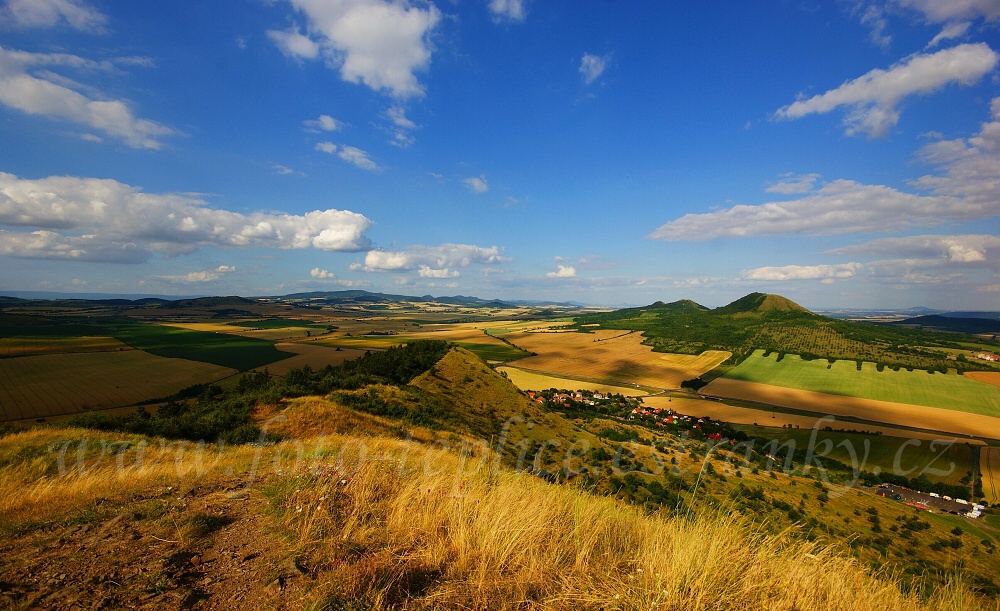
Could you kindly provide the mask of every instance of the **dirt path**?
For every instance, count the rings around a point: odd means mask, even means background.
[[[120,513],[101,519],[43,528],[0,543],[0,608],[86,609],[125,608],[152,609],[250,609],[298,607],[311,579],[308,570],[297,563],[286,540],[275,534],[264,511],[266,503],[257,488],[247,490],[234,481],[228,486],[195,489],[178,496],[178,489],[158,489]]]

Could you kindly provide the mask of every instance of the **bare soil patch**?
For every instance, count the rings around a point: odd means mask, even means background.
[[[52,525],[0,542],[0,606],[7,608],[81,609],[90,608],[185,609],[229,609],[298,608],[313,579],[310,569],[298,562],[288,541],[276,533],[265,513],[266,502],[256,487],[248,488],[233,480],[229,485],[198,487],[186,491],[164,487],[141,491],[133,495],[133,509],[115,508],[111,512],[69,525]]]
[[[965,372],[964,376],[974,380],[992,385],[1000,388],[1000,372]]]

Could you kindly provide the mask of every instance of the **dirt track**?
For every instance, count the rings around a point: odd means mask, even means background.
[[[994,438],[1000,437],[1000,419],[966,412],[812,392],[756,383],[719,378],[700,390],[705,395],[746,400],[827,414],[860,418],[870,421],[964,435]]]

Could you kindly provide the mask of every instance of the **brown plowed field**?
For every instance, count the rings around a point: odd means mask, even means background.
[[[1000,372],[965,372],[964,376],[977,381],[982,382],[998,387],[1000,387]]]
[[[848,416],[893,425],[912,427],[963,435],[993,438],[1000,436],[1000,418],[936,408],[850,397],[787,388],[770,385],[720,378],[715,380],[701,390],[702,394],[757,402],[839,416]]]
[[[1000,448],[996,447],[985,447],[980,449],[980,468],[985,500],[992,505],[996,505],[1000,500]]]
[[[706,351],[699,355],[668,354],[653,352],[649,346],[642,345],[641,333],[602,330],[594,333],[510,333],[503,337],[519,347],[538,354],[515,362],[518,368],[554,374],[562,374],[602,380],[614,380],[658,388],[678,388],[682,381],[697,377],[719,365],[731,355],[727,351]]]

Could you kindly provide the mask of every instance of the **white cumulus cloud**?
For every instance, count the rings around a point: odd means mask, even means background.
[[[313,132],[324,131],[329,132],[334,131],[338,131],[342,128],[343,123],[335,119],[329,115],[323,114],[316,119],[303,121],[303,124],[306,129]]]
[[[822,94],[794,102],[776,111],[775,116],[780,119],[796,119],[812,114],[824,114],[841,107],[847,107],[849,111],[845,121],[848,135],[863,133],[873,138],[885,136],[899,120],[898,104],[907,96],[931,93],[949,84],[971,85],[993,70],[1000,60],[1000,56],[984,43],[961,45],[929,54],[917,54],[909,57],[886,70],[875,69],[860,77]]]
[[[371,171],[378,171],[382,168],[369,157],[367,152],[355,147],[343,145],[337,154],[341,159],[359,168]]]
[[[429,271],[423,274],[445,271],[455,268],[467,267],[473,264],[493,264],[507,261],[497,246],[487,248],[464,244],[448,244],[436,246],[415,245],[401,251],[372,250],[367,253],[364,264],[351,267],[366,271],[384,271],[417,270],[425,266]],[[444,276],[426,276],[430,277],[446,277]]]
[[[428,37],[441,19],[441,12],[432,4],[416,5],[406,0],[290,0],[291,5],[306,19],[306,33],[302,33],[298,25],[293,25],[288,31],[272,30],[267,33],[283,52],[292,57],[310,60],[322,57],[329,66],[339,70],[342,79],[349,82],[362,83],[374,90],[388,93],[397,98],[406,98],[424,95],[424,90],[415,73],[428,69],[433,48]]]
[[[106,16],[83,0],[6,0],[0,8],[0,23],[16,28],[48,28],[65,25],[77,30],[98,33],[103,31],[107,22]]]
[[[572,266],[565,266],[560,264],[556,266],[558,270],[546,273],[546,277],[553,278],[576,278],[576,269]]]
[[[485,193],[490,189],[484,175],[477,177],[470,177],[463,180],[463,182],[470,191],[477,194]]]
[[[788,195],[806,193],[812,190],[815,182],[820,178],[818,174],[812,173],[800,176],[788,175],[782,180],[766,188],[766,192]]]
[[[23,228],[30,231],[0,231],[0,253],[14,257],[97,261],[138,262],[146,260],[154,253],[169,256],[192,252],[203,247],[267,247],[285,249],[315,248],[332,251],[358,251],[371,247],[365,233],[373,223],[361,214],[345,210],[315,210],[302,215],[256,212],[247,214],[210,207],[205,201],[189,195],[144,193],[140,189],[114,180],[60,176],[31,180],[0,172],[0,226]]]
[[[418,275],[423,278],[433,278],[437,279],[452,278],[460,277],[460,272],[456,270],[450,270],[446,268],[440,269],[435,269],[425,265],[421,265],[418,269]]]
[[[1000,4],[995,0],[894,0],[901,6],[913,9],[923,14],[929,21],[938,23],[943,22],[978,18],[982,17],[988,21],[1000,20]]]
[[[868,241],[861,244],[847,246],[827,251],[827,254],[840,255],[903,258],[918,258],[937,259],[951,263],[976,263],[990,260],[1000,262],[1000,236],[981,234],[967,235],[925,235],[885,238]]]
[[[847,264],[805,266],[791,265],[776,267],[763,267],[741,271],[741,278],[749,280],[785,281],[794,280],[821,280],[844,279],[854,277],[864,266],[860,263],[845,263]]]
[[[524,0],[490,0],[488,5],[490,11],[496,20],[524,21],[526,13],[525,14]]]
[[[178,134],[174,129],[151,120],[136,117],[131,108],[122,100],[107,100],[86,94],[86,88],[49,70],[60,67],[81,70],[115,70],[117,65],[143,65],[149,62],[140,58],[123,58],[102,62],[96,62],[68,54],[41,54],[11,50],[0,47],[0,104],[28,114],[44,116],[51,119],[67,121],[103,132],[109,136],[120,139],[133,148],[159,149],[162,145],[161,138]],[[46,67],[33,73],[32,68]],[[74,88],[83,88],[85,93],[78,92]]]
[[[335,274],[327,270],[323,269],[316,267],[318,268],[313,268],[310,272],[310,276],[313,278],[323,280],[330,280],[335,278]]]
[[[601,76],[607,67],[607,58],[588,53],[585,53],[581,59],[579,70],[585,84],[591,84]]]

